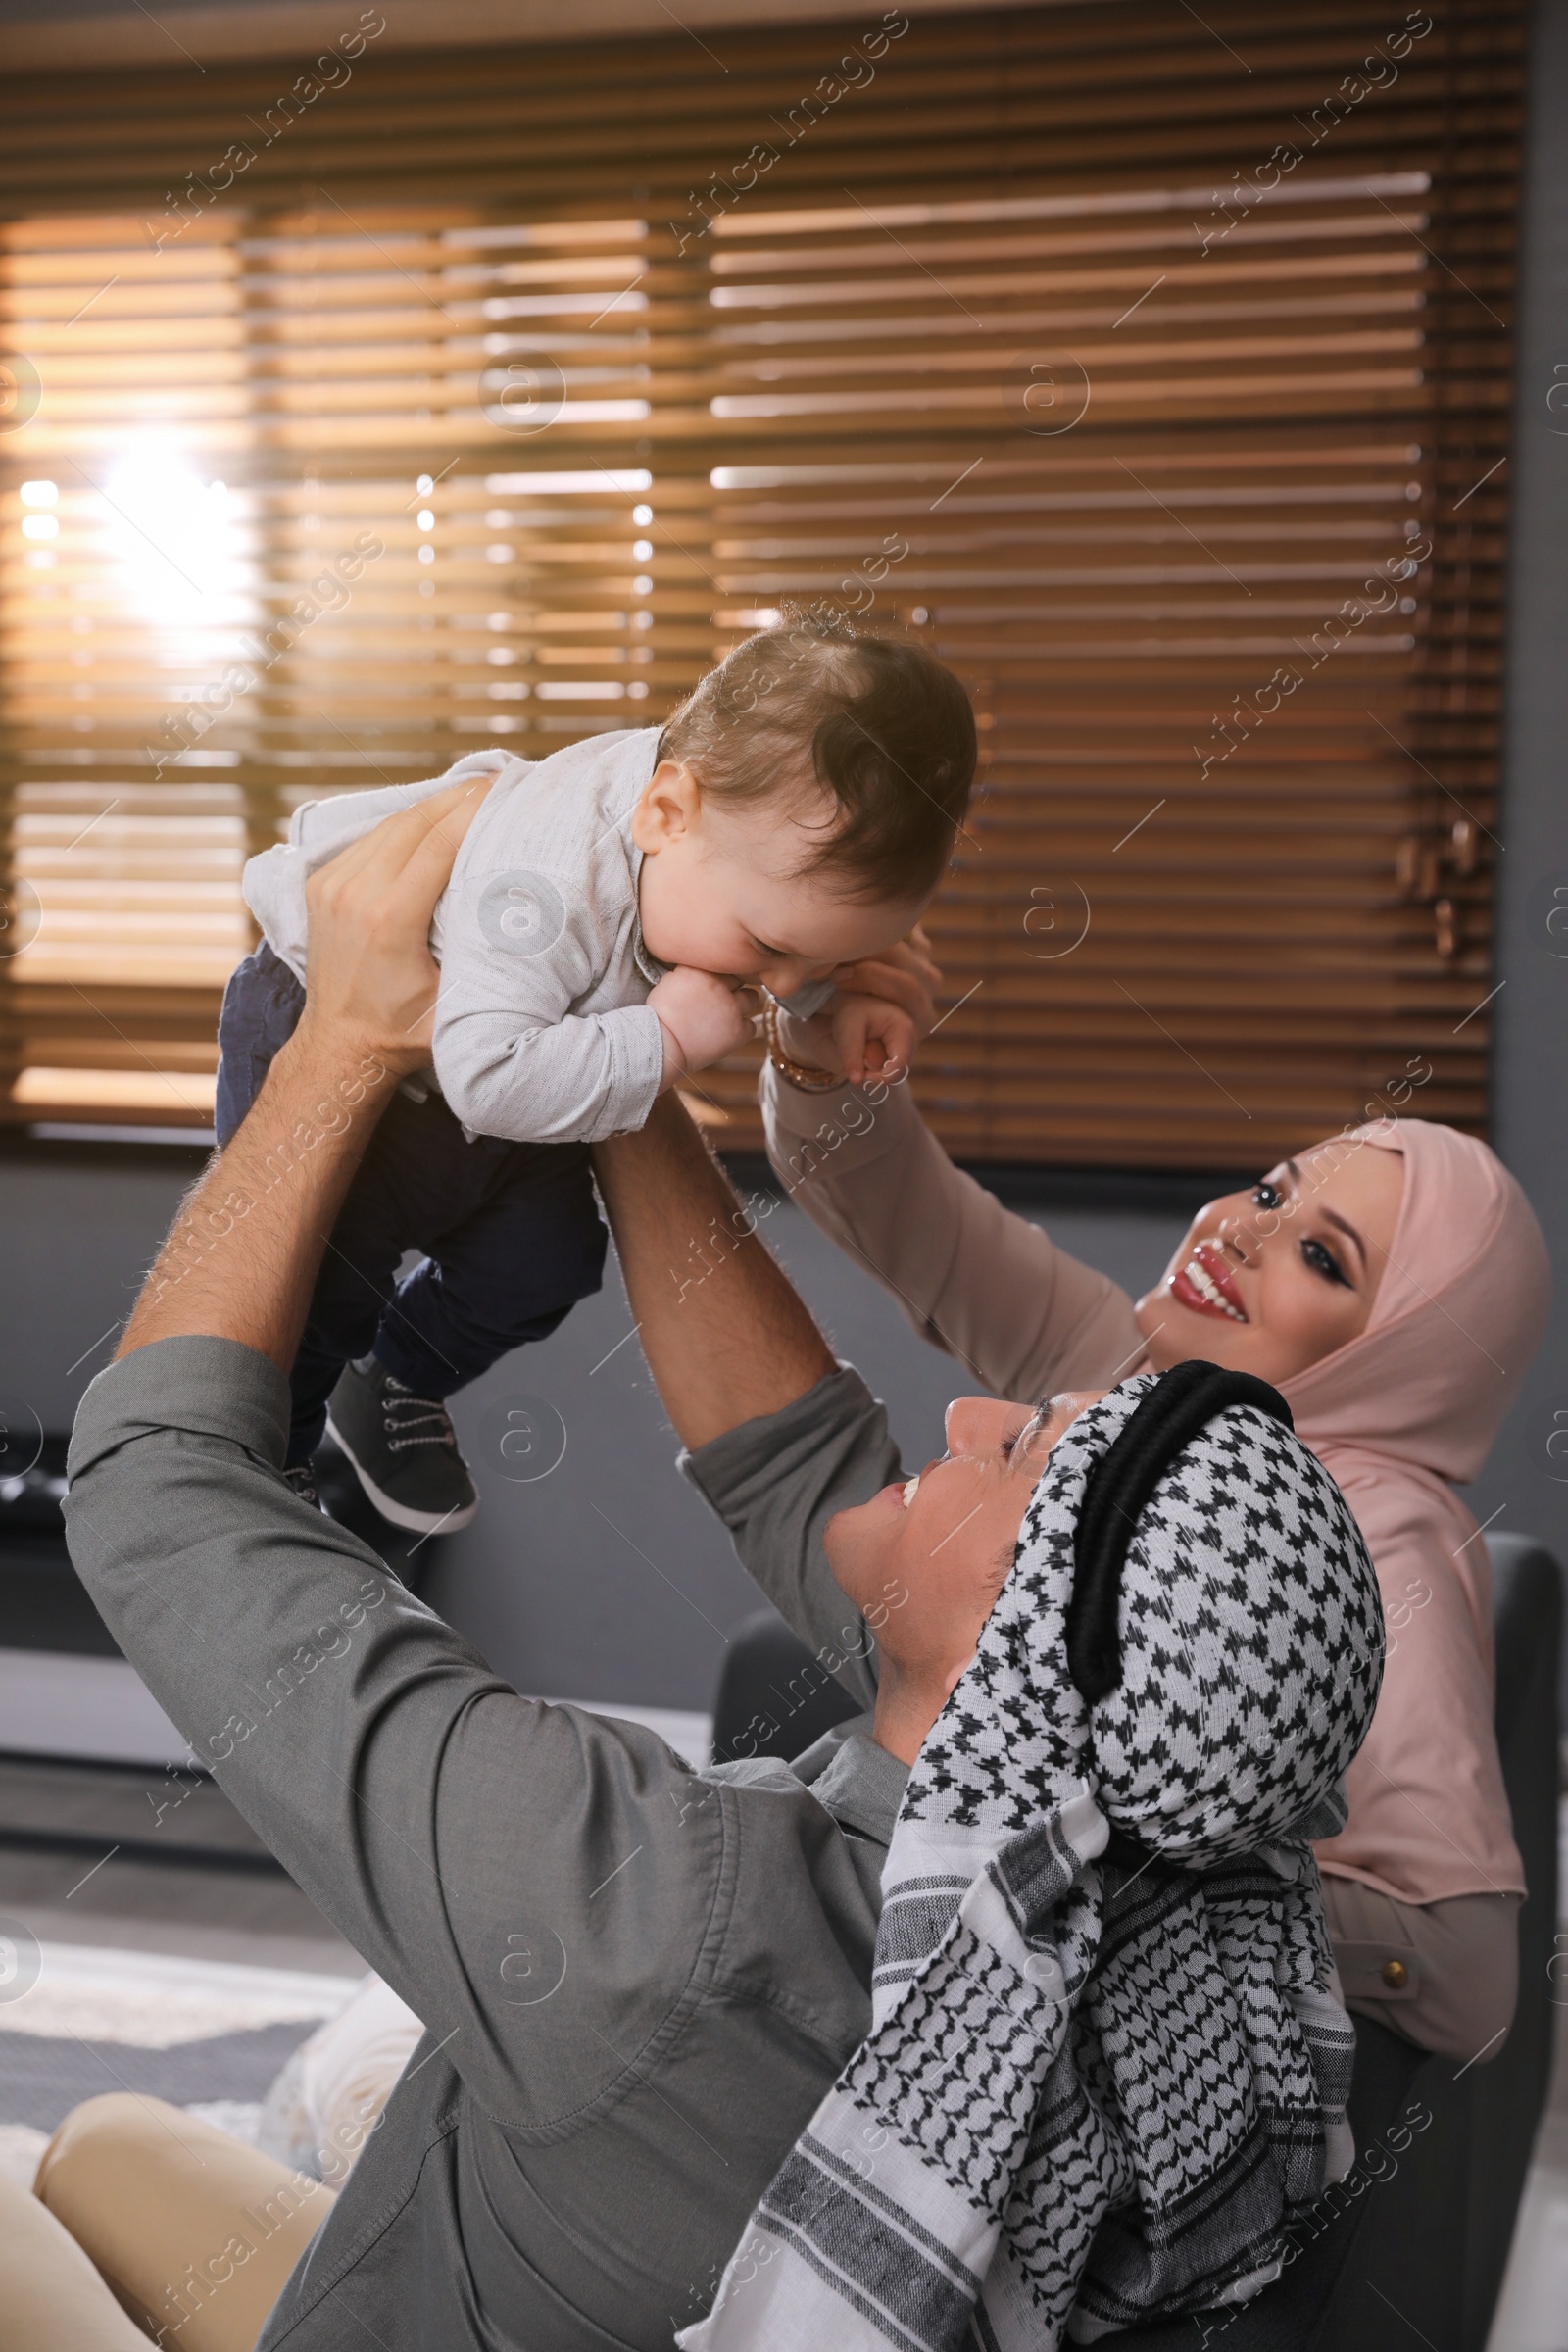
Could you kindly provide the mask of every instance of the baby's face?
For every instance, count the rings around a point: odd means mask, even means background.
[[[633,835],[646,854],[638,889],[644,943],[657,960],[760,982],[779,998],[790,997],[809,980],[826,978],[840,966],[885,952],[919,922],[924,901],[878,902],[847,898],[840,876],[798,872],[812,844],[810,812],[772,803],[739,808],[702,803],[676,785],[664,791],[660,779],[688,773],[666,762],[655,775],[633,818]]]

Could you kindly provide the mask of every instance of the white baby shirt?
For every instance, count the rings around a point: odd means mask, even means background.
[[[524,1141],[596,1141],[645,1123],[662,1075],[662,1032],[646,997],[664,970],[643,948],[636,896],[642,854],[630,839],[630,816],[656,763],[659,729],[597,735],[531,764],[499,748],[467,755],[440,777],[410,785],[349,793],[304,805],[294,812],[287,841],[248,861],[243,894],[269,944],[302,982],[306,979],[306,881],[315,870],[384,818],[466,777],[498,774],[459,851],[450,884],[437,904],[429,937],[442,973],[432,1048],[435,1077],[452,1111],[472,1132]]]
[[[498,775],[458,852],[451,881],[435,907],[429,943],[442,971],[432,1045],[434,1076],[449,1106],[469,1133],[535,1142],[595,1141],[644,1125],[662,1077],[663,1032],[646,998],[664,971],[642,944],[637,888],[643,856],[629,836],[632,811],[656,765],[659,728],[593,736],[531,764],[499,748],[466,755],[439,778],[303,804],[293,814],[287,841],[248,860],[243,894],[270,948],[304,984],[308,928],[305,886],[310,874],[387,816],[470,776]],[[810,983],[786,1002],[791,1011],[808,1019],[832,994],[830,982]]]

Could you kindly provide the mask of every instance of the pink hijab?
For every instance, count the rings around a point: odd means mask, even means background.
[[[1349,1499],[1377,1567],[1388,1626],[1387,1672],[1372,1731],[1348,1774],[1351,1818],[1345,1834],[1317,1849],[1321,1866],[1415,1904],[1463,1893],[1525,1891],[1497,1761],[1493,1720],[1491,1574],[1483,1538],[1452,1487],[1477,1475],[1544,1333],[1551,1278],[1540,1226],[1518,1184],[1484,1144],[1441,1124],[1393,1118],[1355,1131],[1349,1141],[1402,1154],[1405,1186],[1396,1231],[1368,1327],[1358,1338],[1284,1385],[1299,1436],[1322,1459]]]

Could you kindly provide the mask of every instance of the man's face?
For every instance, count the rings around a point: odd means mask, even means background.
[[[884,1650],[907,1675],[942,1677],[967,1661],[1010,1569],[1023,1515],[1048,1455],[1066,1427],[1105,1392],[1071,1392],[1037,1406],[968,1396],[951,1403],[946,1416],[947,1454],[907,1481],[886,1487],[868,1502],[836,1514],[825,1531],[825,1553],[836,1582],[871,1624]]]

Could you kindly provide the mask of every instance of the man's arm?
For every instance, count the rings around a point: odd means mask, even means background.
[[[238,1132],[190,1194],[151,1270],[118,1352],[121,1357],[162,1339],[198,1335],[226,1338],[257,1349],[286,1374],[292,1365],[326,1239],[377,1119],[401,1077],[426,1064],[438,973],[425,944],[430,908],[449,875],[455,852],[487,787],[482,781],[454,787],[386,821],[313,877],[308,889],[313,932],[306,1009]]]
[[[667,2023],[710,1940],[728,1836],[721,1806],[692,1810],[693,1775],[651,1732],[517,1696],[464,1639],[410,1593],[358,1538],[291,1492],[278,1473],[288,1423],[288,1384],[263,1353],[220,1337],[168,1338],[113,1364],[88,1390],[74,1429],[66,1523],[73,1562],[115,1638],[207,1770],[318,1908],[417,2014],[492,2116],[531,2127],[577,2119]],[[614,1880],[615,1915],[596,1889]]]
[[[744,1211],[679,1101],[669,1095],[657,1102],[644,1129],[597,1146],[593,1161],[612,1225],[641,1344],[672,1424],[686,1446],[696,1448],[748,1421],[779,1412],[835,1371],[835,1359],[804,1303],[756,1233],[756,1219]]]
[[[312,881],[311,1003],[239,1133],[197,1189],[150,1276],[119,1358],[87,1391],[73,1433],[66,1529],[74,1565],[122,1649],[226,1792],[320,1908],[421,2017],[493,2114],[533,2126],[581,2115],[624,2066],[615,2049],[648,2045],[691,1983],[724,1875],[724,1807],[686,1817],[692,1775],[653,1734],[518,1697],[349,1532],[292,1493],[278,1474],[288,1426],[287,1369],[328,1226],[398,1070],[422,1064],[435,973],[425,946],[431,909],[449,869],[456,824],[435,801],[390,821]],[[594,1894],[614,1878],[628,1924],[615,1930]]]
[[[664,1098],[643,1130],[597,1148],[595,1162],[642,1344],[670,1419],[691,1452],[682,1466],[729,1530],[748,1572],[827,1671],[866,1706],[875,1698],[872,1636],[830,1575],[821,1533],[835,1510],[863,1501],[899,1470],[884,1412],[853,1370],[840,1370],[805,1305],[760,1240],[678,1100]]]

